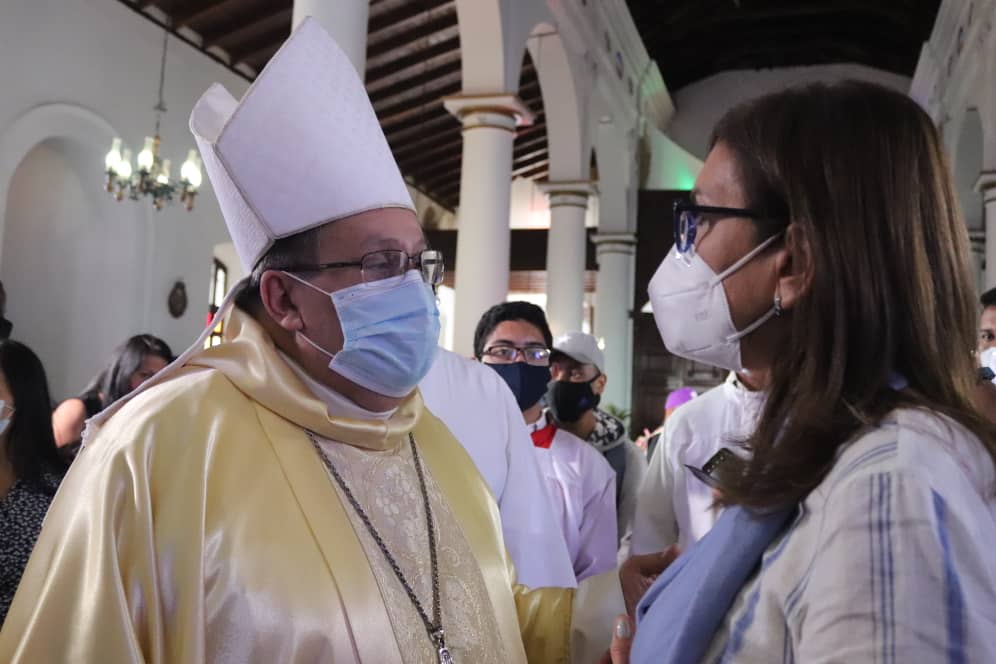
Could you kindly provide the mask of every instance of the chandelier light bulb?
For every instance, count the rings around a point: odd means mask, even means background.
[[[202,174],[200,168],[200,160],[196,150],[191,149],[186,160],[181,167],[180,175],[182,180],[188,183],[189,189],[194,190],[198,189],[202,182]]]
[[[163,161],[159,173],[156,178],[156,181],[161,184],[169,184],[170,173],[171,165],[171,161],[167,159]]]
[[[119,177],[124,180],[130,179],[132,175],[132,167],[131,162],[132,154],[130,149],[125,149],[121,158],[116,168],[116,172]]]
[[[139,154],[137,158],[137,164],[140,171],[151,172],[155,160],[154,143],[154,139],[151,137],[146,137],[143,149]]]
[[[120,163],[122,159],[121,150],[121,138],[115,137],[112,142],[112,145],[110,150],[105,157],[105,166],[107,171],[112,172],[117,172]]]

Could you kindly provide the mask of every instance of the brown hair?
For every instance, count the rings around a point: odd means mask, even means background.
[[[970,393],[976,376],[971,351],[975,347],[976,303],[966,227],[960,214],[940,139],[929,117],[908,96],[868,83],[850,81],[831,85],[813,84],[761,97],[731,110],[716,126],[712,140],[733,150],[749,206],[798,230],[810,256],[810,288],[793,309],[778,348],[784,349],[773,361],[769,394],[756,432],[747,442],[753,453],[741,472],[727,478],[726,501],[758,508],[784,507],[801,500],[820,483],[834,463],[836,452],[864,426],[878,423],[895,408],[917,408],[946,415],[976,435],[996,462],[996,431],[971,404]],[[908,380],[908,389],[896,391],[888,385],[894,372]]]

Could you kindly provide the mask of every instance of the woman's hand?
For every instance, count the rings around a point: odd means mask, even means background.
[[[681,554],[676,544],[661,552],[652,554],[632,556],[620,566],[619,575],[627,612],[631,616],[635,616],[635,610],[639,601],[661,573]]]
[[[600,659],[598,664],[628,664],[632,640],[635,633],[634,625],[632,619],[628,616],[622,615],[617,617],[612,640],[609,651]]]

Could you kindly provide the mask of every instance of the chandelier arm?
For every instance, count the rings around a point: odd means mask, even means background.
[[[169,23],[168,21],[164,29],[163,44],[162,50],[158,94],[158,102],[154,109],[156,112],[156,135],[159,136],[161,114],[167,110],[165,105],[164,96],[164,85],[166,62],[168,38],[169,36]]]

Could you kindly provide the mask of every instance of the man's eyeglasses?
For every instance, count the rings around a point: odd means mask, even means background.
[[[442,283],[444,272],[444,260],[441,252],[436,250],[425,250],[412,256],[401,250],[382,250],[365,254],[359,261],[332,262],[313,265],[301,265],[285,268],[288,272],[309,272],[330,269],[359,268],[363,282],[368,283],[392,279],[402,280],[411,266],[420,271],[424,282],[432,286],[437,286]]]
[[[701,237],[709,228],[710,223],[723,218],[736,217],[743,217],[757,220],[762,219],[762,215],[750,209],[707,206],[696,205],[688,202],[675,202],[673,211],[674,233],[674,245],[677,253],[687,264],[694,258],[697,238]]]
[[[518,347],[506,344],[496,344],[484,350],[484,355],[494,364],[510,364],[515,362],[520,355],[525,363],[536,366],[549,366],[550,350],[543,345],[528,345],[524,347]]]

